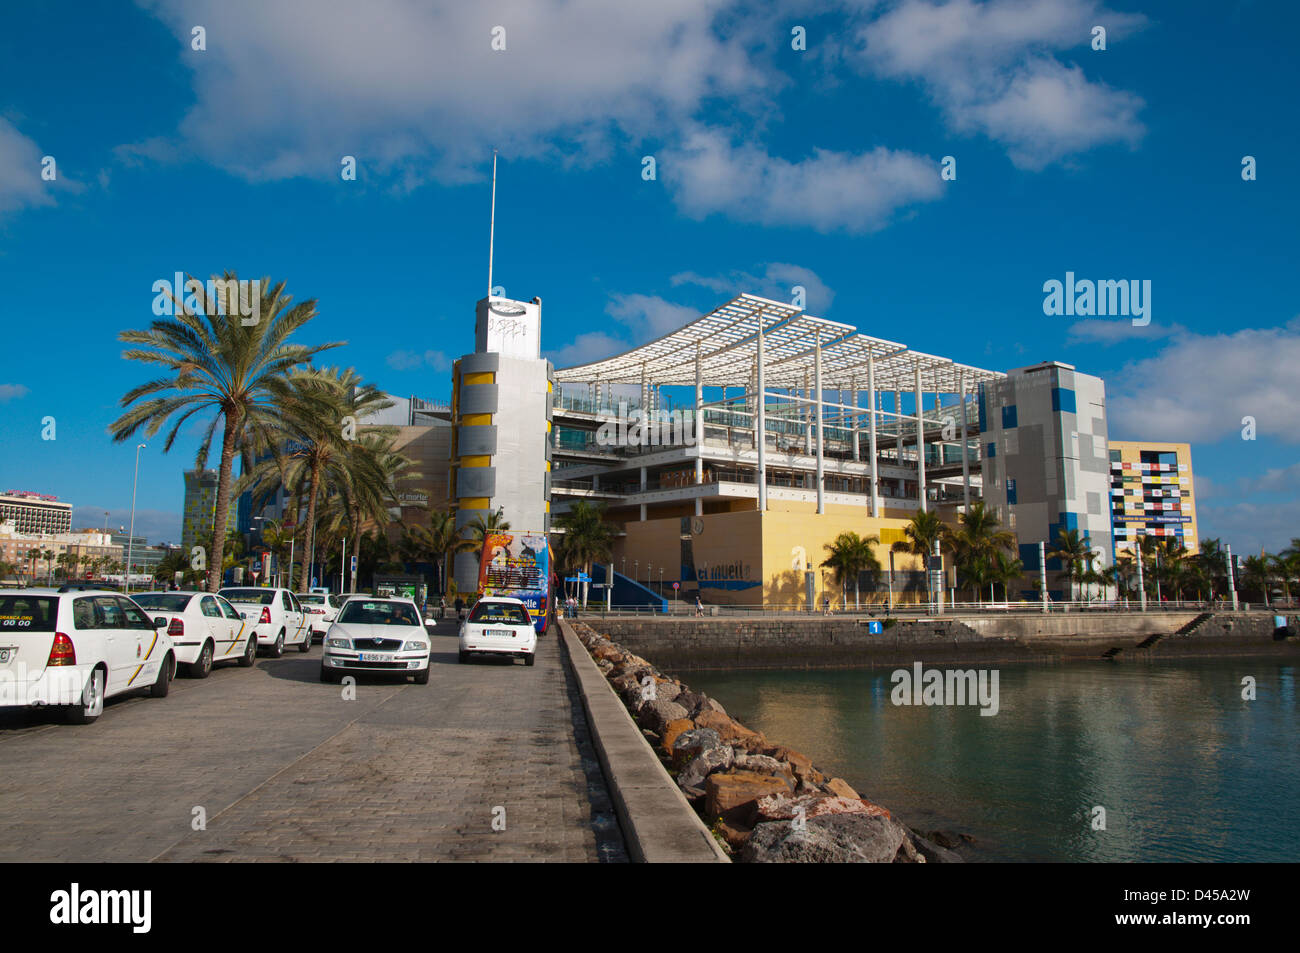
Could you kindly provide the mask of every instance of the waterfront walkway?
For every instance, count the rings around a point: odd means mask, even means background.
[[[537,664],[457,663],[454,623],[442,623],[433,636],[433,669],[428,686],[363,679],[352,701],[342,699],[343,687],[318,682],[320,649],[258,661],[256,669],[219,668],[204,682],[178,677],[168,698],[112,700],[97,724],[71,727],[44,713],[0,713],[0,861],[370,861],[626,861],[623,840],[573,680],[555,637],[541,638]],[[206,815],[206,829],[194,830],[196,807]]]

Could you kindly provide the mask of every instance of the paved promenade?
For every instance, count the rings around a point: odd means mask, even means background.
[[[218,668],[205,682],[178,677],[168,698],[111,700],[98,723],[78,729],[43,713],[4,713],[0,722],[0,861],[382,861],[625,861],[623,842],[573,683],[554,635],[541,639],[535,667],[486,661],[458,665],[453,626],[444,623],[434,635],[433,673],[427,687],[362,678],[353,701],[343,699],[343,687],[318,682],[320,647],[305,655],[293,651],[278,660],[261,658],[253,670]],[[193,830],[195,807],[206,812],[206,830]]]

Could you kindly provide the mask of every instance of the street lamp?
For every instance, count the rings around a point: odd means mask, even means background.
[[[142,442],[136,446],[135,463],[135,472],[133,480],[133,489],[130,522],[130,528],[128,534],[128,549],[124,579],[124,594],[129,594],[131,565],[133,550],[134,528],[134,517],[138,479],[139,450],[146,448],[146,444]]]

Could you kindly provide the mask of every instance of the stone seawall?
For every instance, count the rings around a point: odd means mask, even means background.
[[[843,617],[732,619],[590,619],[610,638],[672,670],[712,669],[865,668],[925,662],[1054,662],[1077,659],[1300,655],[1294,620],[1288,638],[1277,638],[1272,613],[1186,613],[1109,613],[899,620],[879,634],[869,633],[865,620]]]

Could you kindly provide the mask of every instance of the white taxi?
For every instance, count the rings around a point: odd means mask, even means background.
[[[286,646],[295,644],[301,652],[308,652],[312,645],[308,617],[294,594],[286,588],[231,587],[219,590],[219,594],[235,606],[251,625],[256,634],[259,648],[266,648],[273,659],[281,657]]]
[[[347,596],[318,592],[296,593],[297,598],[308,618],[308,624],[313,641],[323,640]]]
[[[165,624],[157,624],[128,597],[109,591],[32,588],[0,592],[0,707],[63,706],[71,722],[86,725],[101,716],[106,698],[146,688],[155,699],[167,696],[176,668],[176,655]]]
[[[428,684],[431,643],[415,604],[409,599],[357,596],[348,597],[325,638],[320,675],[321,681],[336,683],[346,674],[364,673],[412,676],[417,684]]]
[[[474,654],[482,654],[523,658],[528,666],[535,664],[536,632],[526,605],[521,600],[502,597],[489,597],[481,599],[475,604],[466,620],[461,624],[459,636],[459,661],[466,664]]]
[[[241,667],[251,667],[255,662],[257,643],[252,627],[224,597],[209,593],[174,591],[157,591],[134,594],[132,598],[157,621],[163,618],[167,623],[167,632],[174,644],[177,661],[186,667],[186,672],[190,677],[201,679],[208,677],[215,662],[237,661]]]

